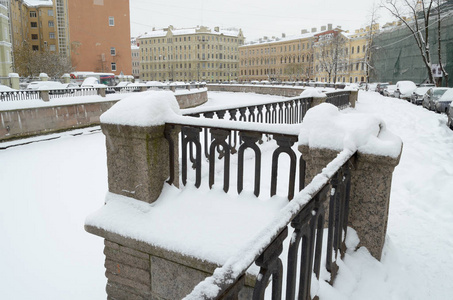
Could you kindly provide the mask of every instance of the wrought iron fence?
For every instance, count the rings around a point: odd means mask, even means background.
[[[181,175],[183,184],[187,185],[188,163],[195,169],[194,183],[197,188],[202,184],[202,158],[203,153],[209,166],[209,188],[214,185],[216,172],[215,165],[217,160],[223,159],[223,191],[230,191],[231,157],[237,153],[237,179],[236,186],[238,194],[242,192],[244,185],[244,149],[252,149],[255,159],[253,192],[258,197],[261,192],[262,164],[262,152],[259,145],[264,141],[275,140],[277,146],[272,150],[270,196],[276,196],[278,177],[278,163],[280,154],[285,153],[291,158],[287,176],[288,180],[288,200],[305,198],[309,203],[299,205],[297,210],[291,209],[291,218],[277,228],[269,229],[275,233],[272,238],[253,251],[253,256],[238,273],[234,258],[230,264],[226,264],[210,278],[201,283],[186,299],[237,299],[239,290],[244,286],[244,277],[247,270],[253,263],[260,267],[253,293],[253,299],[263,299],[265,291],[272,277],[272,299],[281,299],[282,292],[286,293],[286,299],[296,299],[296,291],[298,291],[297,299],[311,299],[311,277],[313,272],[320,279],[322,254],[324,250],[325,267],[333,283],[337,271],[336,259],[344,254],[349,205],[350,173],[350,160],[354,153],[345,153],[331,163],[335,166],[335,170],[321,176],[323,183],[314,189],[312,187],[305,189],[305,160],[292,147],[297,141],[298,129],[291,133],[294,128],[291,124],[301,123],[313,99],[297,97],[279,102],[191,113],[186,115],[198,118],[188,123],[183,122],[167,124],[166,134],[170,147],[170,153],[175,153],[174,142],[171,137],[175,130],[180,130],[181,135],[180,140],[182,159]],[[329,93],[327,101],[341,108],[349,104],[349,92]],[[279,257],[283,250],[283,243],[287,238],[289,227],[293,230],[290,245],[287,252],[288,262],[284,268]],[[170,182],[174,182],[174,158],[170,158]],[[212,288],[213,283],[219,294],[207,296],[205,288]],[[323,244],[323,238],[326,216],[328,210],[327,231],[327,242]],[[282,281],[284,269],[287,277],[285,291],[282,285]],[[282,132],[283,128],[271,124],[287,124],[288,132]],[[299,188],[296,194],[296,177],[299,177]],[[265,123],[256,128],[252,123]],[[232,123],[228,121],[246,121]],[[216,118],[218,121],[207,120]]]
[[[284,293],[287,300],[300,299],[312,299],[311,288],[312,273],[318,281],[324,264],[326,272],[330,272],[330,283],[334,281],[338,269],[337,260],[343,256],[346,248],[345,243],[348,222],[351,160],[354,159],[355,153],[345,150],[333,161],[304,189],[277,215],[274,221],[233,257],[228,260],[223,266],[215,271],[213,276],[209,277],[202,282],[188,295],[184,299],[188,300],[197,299],[238,299],[239,292],[244,286],[244,279],[248,268],[254,263],[260,268],[253,291],[253,299],[264,299],[265,290],[269,286],[273,300],[281,299]],[[284,244],[290,230],[292,230],[288,249],[283,254]],[[287,255],[287,264],[283,265],[280,255]],[[286,275],[286,286],[283,286],[284,271]],[[327,231],[327,241],[323,242],[323,236]]]
[[[341,109],[343,109],[349,106],[350,102],[350,92],[348,91],[341,91],[339,92],[335,92],[327,93],[327,98],[326,103],[330,103],[340,108]]]

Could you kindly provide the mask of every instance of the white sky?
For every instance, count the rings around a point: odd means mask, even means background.
[[[164,28],[172,25],[177,28],[195,27],[197,25],[204,25],[212,28],[218,26],[225,28],[232,27],[241,28],[248,42],[264,36],[280,36],[283,32],[288,36],[298,34],[304,29],[315,27],[319,30],[320,26],[332,23],[334,27],[338,25],[347,30],[353,30],[366,26],[369,22],[369,17],[374,1],[370,0],[320,0],[312,1],[290,0],[270,1],[246,0],[211,1],[205,0],[130,0],[131,28],[131,36],[136,36],[151,31],[153,27],[158,28]],[[381,17],[380,21],[381,27],[389,19]],[[383,11],[379,14],[384,15]]]

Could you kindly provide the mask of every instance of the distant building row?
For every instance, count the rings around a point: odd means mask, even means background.
[[[318,33],[314,28],[312,32],[304,31],[299,36],[287,37],[283,34],[281,38],[266,38],[244,45],[244,35],[240,29],[221,29],[216,26],[213,30],[203,26],[184,29],[176,29],[171,26],[167,28],[146,33],[133,41],[132,54],[133,76],[145,81],[190,81],[194,80],[215,82],[222,81],[230,81],[275,80],[280,81],[301,80],[356,82],[365,81],[367,76],[367,64],[370,54],[369,47],[371,34],[379,31],[379,24],[372,28],[361,29],[351,34],[329,24]]]

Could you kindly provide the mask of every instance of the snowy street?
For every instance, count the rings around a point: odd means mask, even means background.
[[[0,258],[2,269],[0,276],[0,299],[106,299],[104,268],[103,240],[86,232],[84,228],[85,218],[103,205],[107,189],[107,175],[105,139],[101,131],[90,128],[55,135],[56,139],[20,145],[25,142],[45,139],[49,136],[4,143],[0,143],[0,147],[11,146],[0,151],[0,236],[2,243]],[[348,253],[341,265],[335,286],[320,285],[319,296],[324,299],[449,299],[453,293],[453,283],[450,276],[453,264],[453,131],[446,127],[446,114],[437,114],[403,100],[384,97],[374,92],[360,92],[355,111],[364,113],[375,114],[384,120],[388,129],[403,140],[403,150],[401,161],[394,171],[387,236],[382,262],[375,261],[364,249]],[[209,92],[208,106],[216,107],[229,104],[258,103],[261,99],[268,102],[273,96],[250,94]],[[343,113],[350,113],[352,108]]]

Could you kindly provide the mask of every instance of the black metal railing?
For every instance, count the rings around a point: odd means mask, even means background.
[[[244,163],[245,151],[250,148],[253,152],[255,162],[254,167],[253,193],[258,197],[261,192],[261,185],[265,170],[269,172],[266,177],[271,179],[269,195],[273,196],[277,194],[277,184],[288,186],[287,191],[287,199],[293,199],[296,186],[296,168],[300,171],[299,178],[305,178],[305,162],[301,159],[299,154],[292,148],[297,141],[297,129],[288,128],[287,134],[273,130],[258,129],[251,123],[236,123],[233,129],[230,121],[218,121],[214,124],[209,125],[211,120],[204,120],[205,125],[189,125],[183,122],[167,124],[166,129],[166,135],[170,145],[170,153],[174,153],[174,143],[170,138],[174,131],[180,131],[180,144],[182,156],[181,163],[181,182],[186,185],[190,177],[198,189],[202,183],[202,168],[209,170],[208,181],[209,187],[212,188],[215,182],[215,176],[223,175],[223,191],[228,192],[233,184],[230,179],[235,177],[237,194],[241,194],[244,188]],[[264,140],[275,139],[275,145],[272,153],[271,170],[263,168],[264,163],[260,146]],[[288,156],[290,165],[288,174],[282,178],[279,174],[279,159],[283,153]],[[170,159],[170,176],[169,183],[174,182],[175,177],[174,170],[174,159]],[[216,170],[215,165],[223,162],[223,168]],[[299,179],[299,190],[303,188],[304,181]],[[197,123],[204,119],[199,119]],[[233,166],[238,166],[234,170]],[[190,172],[191,168],[195,172]]]
[[[346,248],[345,243],[347,230],[349,207],[349,195],[351,178],[350,171],[355,152],[344,150],[304,189],[295,196],[294,200],[289,203],[261,233],[248,243],[211,276],[202,282],[188,295],[184,299],[188,300],[197,299],[237,299],[239,291],[244,287],[244,279],[248,268],[254,263],[260,268],[253,291],[253,299],[264,299],[266,287],[271,289],[272,300],[282,299],[282,294],[286,295],[286,300],[300,299],[305,300],[312,299],[311,287],[312,273],[318,281],[322,272],[328,272],[330,276],[330,284],[334,281],[338,268],[336,261],[343,256]],[[287,238],[290,230],[292,231],[288,248],[284,248],[284,242]],[[282,262],[282,254],[288,258],[285,266]],[[284,272],[286,275],[286,286],[283,285]],[[327,233],[327,239],[322,238]],[[320,269],[324,264],[326,269]]]
[[[330,103],[338,107],[339,109],[343,109],[348,107],[350,103],[350,92],[348,91],[340,91],[338,92],[331,92],[326,94],[327,96],[326,103]]]
[[[244,278],[247,268],[254,263],[261,268],[253,291],[253,299],[262,299],[272,277],[272,299],[281,299],[282,293],[286,293],[286,299],[296,299],[296,291],[298,291],[297,299],[311,299],[311,284],[312,272],[319,280],[322,264],[330,275],[332,283],[337,271],[336,260],[339,255],[343,255],[345,250],[344,242],[346,235],[349,205],[350,173],[350,160],[354,153],[343,153],[331,163],[335,167],[325,169],[320,180],[315,180],[305,189],[305,173],[306,165],[303,157],[292,148],[298,139],[298,128],[290,124],[301,123],[313,99],[297,97],[272,103],[196,112],[186,113],[194,119],[182,117],[181,121],[166,125],[166,135],[170,145],[170,153],[175,153],[173,142],[170,137],[175,130],[180,130],[182,162],[181,175],[183,184],[187,185],[188,167],[190,163],[195,172],[193,179],[196,188],[202,184],[202,165],[207,161],[209,172],[209,187],[214,186],[216,174],[215,163],[223,159],[223,190],[228,193],[231,185],[230,176],[236,171],[236,188],[239,195],[243,191],[244,185],[244,149],[253,149],[254,160],[253,173],[253,193],[258,197],[261,192],[261,184],[263,160],[260,146],[263,142],[272,140],[277,144],[271,151],[270,196],[276,195],[277,183],[283,176],[278,176],[278,163],[280,154],[284,153],[289,157],[290,163],[284,178],[288,178],[287,198],[292,200],[288,206],[293,206],[293,201],[301,203],[297,210],[291,209],[291,218],[277,228],[271,229],[276,233],[253,252],[253,256],[240,273],[232,272],[238,268],[226,263],[222,268],[224,275],[214,275],[210,278],[211,283],[202,283],[186,299],[236,299],[239,291],[244,286]],[[349,105],[349,92],[328,93],[328,101],[341,109]],[[287,237],[290,226],[293,230],[290,245],[287,251],[287,265],[283,267],[280,256],[284,248],[283,243]],[[205,296],[203,284],[209,285],[213,283],[220,292],[215,296]],[[171,174],[168,183],[174,182],[174,157],[170,161]],[[231,159],[236,154],[237,170],[231,170]],[[284,269],[286,273],[286,286],[284,289],[282,280]],[[299,188],[296,194],[296,177],[299,177]],[[327,232],[327,241],[323,243],[324,230]],[[294,199],[305,199],[306,204]],[[323,250],[325,263],[321,264]],[[254,123],[264,123],[255,128]],[[287,126],[286,133],[281,126]],[[272,124],[288,124],[276,126]]]
[[[269,124],[296,124],[301,123],[307,111],[312,105],[313,98],[295,97],[279,101],[261,104],[227,108],[201,111],[192,113],[188,109],[189,113],[183,114],[187,116],[198,117],[202,116],[211,119],[215,117],[219,119],[224,119],[232,121],[238,121],[253,122]]]

